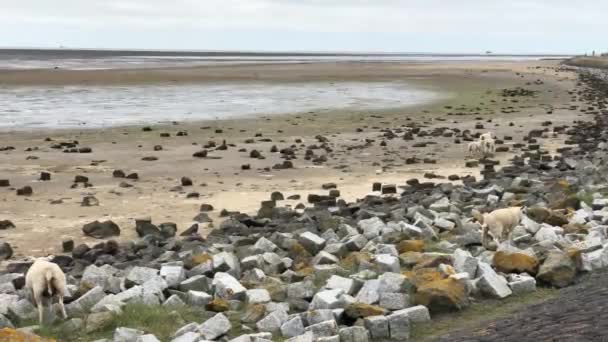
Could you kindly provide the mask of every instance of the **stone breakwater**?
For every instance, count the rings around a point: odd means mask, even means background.
[[[373,184],[383,195],[371,195],[350,204],[332,195],[337,189],[330,183],[324,187],[331,195],[312,195],[307,199],[315,206],[301,210],[275,206],[280,193],[263,202],[257,216],[224,211],[225,220],[205,238],[197,234],[197,225],[177,236],[175,224],[154,224],[148,219],[137,220],[135,228],[140,238],[124,245],[108,239],[92,246],[63,243],[66,253],[53,258],[67,273],[70,294],[66,299],[69,321],[61,322],[51,314],[46,321],[72,329],[100,330],[128,305],[136,303],[171,308],[190,306],[201,310],[204,321],[187,323],[175,331],[170,341],[260,341],[280,339],[290,341],[351,341],[408,340],[411,327],[431,320],[435,312],[465,310],[472,300],[487,298],[500,299],[535,291],[537,286],[566,287],[576,282],[581,274],[608,266],[608,205],[605,155],[608,148],[608,84],[590,73],[581,73],[579,86],[572,96],[586,105],[576,108],[592,120],[573,122],[571,126],[549,127],[528,132],[521,153],[500,169],[493,160],[481,160],[483,179],[465,178],[462,185],[408,180],[405,185]],[[0,278],[0,328],[23,327],[36,313],[24,287],[24,275],[32,261],[13,260]],[[473,208],[483,212],[506,206],[527,206],[527,215],[513,231],[512,240],[487,251],[481,245],[480,224],[471,218]],[[118,327],[108,341],[158,341],[156,337],[136,327]],[[103,240],[120,233],[120,228],[111,221],[86,224],[83,233]],[[565,145],[552,157],[538,141],[559,134],[567,136]],[[10,259],[10,245],[0,245],[0,255]],[[2,229],[14,229],[12,222],[2,221]],[[214,209],[204,205],[201,213]],[[1,333],[15,333],[8,328]]]

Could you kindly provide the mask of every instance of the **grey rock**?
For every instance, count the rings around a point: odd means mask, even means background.
[[[480,277],[477,283],[478,287],[482,293],[488,296],[501,299],[510,296],[512,292],[508,285],[507,281],[501,276],[496,273],[489,264],[482,262],[478,263],[478,274]]]
[[[517,295],[536,291],[536,281],[533,277],[525,275],[516,275],[514,274],[509,276],[509,280],[508,285],[511,289],[514,295]]]
[[[151,334],[146,334],[148,335],[143,335],[137,338],[136,342],[160,342],[160,340],[155,336]]]
[[[162,266],[160,270],[160,276],[166,281],[169,288],[178,288],[181,282],[186,279],[186,274],[185,269],[181,266]]]
[[[322,309],[333,309],[341,307],[340,296],[344,294],[344,291],[340,289],[336,289],[334,290],[330,290],[320,291],[315,294],[309,306],[309,310]]]
[[[390,338],[394,340],[400,340],[398,341],[408,340],[410,336],[410,322],[409,315],[405,312],[401,311],[397,311],[387,317],[389,324]]]
[[[196,275],[192,277],[184,280],[178,286],[179,290],[184,292],[191,291],[202,291],[206,292],[211,290],[212,286],[212,280],[204,275]]]
[[[358,224],[359,227],[362,231],[364,236],[368,239],[373,239],[379,236],[381,232],[386,226],[382,220],[377,217],[374,217],[369,219],[359,221]]]
[[[106,296],[102,287],[98,286],[90,290],[80,297],[74,301],[70,303],[65,305],[66,311],[70,317],[77,316],[85,314]]]
[[[199,327],[199,332],[205,339],[210,340],[214,340],[228,333],[232,327],[230,322],[223,314],[219,313],[214,316],[203,323]]]
[[[369,316],[364,319],[364,323],[365,327],[369,332],[372,340],[376,340],[390,337],[389,326],[389,321],[387,317],[383,316]]]
[[[478,264],[478,260],[472,256],[470,252],[460,249],[456,249],[453,254],[454,264],[454,269],[459,273],[468,273],[470,278],[476,277],[477,270]]]
[[[137,340],[140,336],[144,334],[144,332],[136,329],[134,329],[123,327],[119,327],[114,331],[113,338],[113,342],[137,342]]]
[[[242,286],[238,280],[228,273],[219,272],[215,274],[213,281],[213,285],[215,289],[215,295],[227,299],[233,299],[242,300],[245,298],[246,288]]]
[[[326,337],[330,337],[336,335],[338,332],[338,328],[337,324],[335,320],[327,321],[311,325],[310,325],[304,329],[308,332],[312,332],[315,339]]]
[[[406,276],[399,273],[391,272],[385,272],[378,277],[378,292],[389,292],[393,293],[402,292],[408,290],[410,284]]]
[[[303,322],[300,316],[295,316],[283,324],[280,329],[281,333],[283,337],[289,338],[301,335],[305,333],[304,326]]]
[[[316,254],[323,249],[326,243],[326,240],[315,234],[310,232],[305,232],[300,235],[298,241],[306,250],[312,254]]]
[[[364,327],[358,326],[353,326],[351,327],[346,327],[339,330],[339,336],[341,342],[370,342],[369,332]]]
[[[398,257],[388,254],[381,254],[375,256],[374,261],[378,268],[380,272],[392,272],[396,273],[400,272],[400,262]]]
[[[265,289],[252,289],[246,291],[246,299],[249,304],[267,303],[271,301],[271,297],[269,292]]]
[[[256,323],[256,328],[257,326],[258,331],[263,332],[278,333],[281,329],[282,325],[286,322],[288,318],[288,314],[284,311],[280,310],[275,311],[271,312],[265,317]]]
[[[346,248],[350,251],[359,251],[364,248],[368,241],[368,240],[364,235],[360,234],[352,236],[345,241],[345,244]]]
[[[350,278],[347,278],[335,275],[332,275],[327,281],[325,288],[330,289],[342,289],[346,294],[353,295],[360,287],[356,281]]]
[[[147,281],[157,276],[158,274],[158,270],[153,268],[136,266],[129,271],[127,275],[126,280],[132,284],[143,285]]]
[[[182,334],[172,339],[171,342],[199,342],[202,335],[198,333],[193,331],[189,331]]]
[[[385,309],[390,310],[398,310],[406,308],[410,305],[409,300],[409,295],[402,293],[380,292],[379,306]]]
[[[362,287],[359,291],[356,297],[355,297],[358,302],[369,304],[376,304],[379,300],[379,289],[380,281],[376,279],[366,280]]]
[[[422,305],[418,305],[416,306],[397,311],[394,313],[402,313],[406,314],[411,322],[418,323],[423,322],[427,322],[431,320],[430,314],[428,308]]]
[[[306,281],[292,283],[287,285],[287,296],[290,298],[305,299],[309,299],[314,296],[316,291],[314,283],[308,280]]]

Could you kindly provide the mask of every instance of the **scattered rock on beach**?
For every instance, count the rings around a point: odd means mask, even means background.
[[[13,228],[17,227],[9,220],[0,220],[0,230],[4,230]]]
[[[0,242],[0,260],[7,260],[11,258],[13,254],[13,250],[10,244],[9,244],[5,242]]]
[[[112,221],[108,220],[103,222],[97,221],[92,222],[84,225],[82,229],[83,233],[88,236],[99,239],[104,239],[112,236],[116,236],[120,235],[120,228]]]
[[[30,196],[33,194],[33,190],[31,186],[25,186],[16,190],[16,194],[19,196]]]

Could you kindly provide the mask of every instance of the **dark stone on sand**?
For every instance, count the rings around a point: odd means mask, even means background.
[[[147,126],[146,126],[142,128],[142,131],[147,132],[153,131],[152,130],[152,128]]]
[[[74,179],[74,183],[85,183],[89,182],[89,178],[85,176],[80,175],[76,175]]]
[[[170,133],[160,133],[160,137],[170,137]]]
[[[122,181],[119,185],[119,187],[124,188],[128,188],[133,187],[133,185],[129,183],[123,181],[123,183]]]
[[[10,186],[10,181],[7,179],[0,179],[0,187],[6,187]]]
[[[465,161],[465,167],[470,168],[478,167],[479,166],[479,162],[476,160]]]
[[[181,233],[180,232],[180,236],[187,236],[194,235],[198,234],[198,231],[199,225],[195,223],[190,227]]]
[[[460,180],[460,176],[458,175],[449,175],[448,178],[448,180],[453,181],[455,181]]]
[[[382,194],[396,194],[397,192],[397,186],[393,184],[387,184],[382,186],[382,191],[381,189]]]
[[[10,244],[6,242],[1,242],[0,245],[0,260],[6,260],[10,259],[13,255],[13,250]]]
[[[509,147],[507,146],[499,146],[497,147],[496,148],[496,152],[507,152],[509,151]]]
[[[256,150],[252,150],[250,153],[250,158],[253,158],[258,159],[262,157],[261,153],[260,152]]]
[[[43,181],[50,181],[51,179],[51,174],[48,172],[43,172],[45,171],[41,172],[40,176],[40,180]]]
[[[202,212],[198,214],[191,220],[193,221],[201,223],[208,223],[213,222],[211,218],[209,217],[207,213],[203,212]]]
[[[25,186],[16,190],[16,194],[19,196],[29,196],[33,194],[33,190],[31,186]]]
[[[73,249],[72,254],[73,258],[77,259],[81,259],[90,249],[90,247],[88,245],[84,244],[80,244]]]
[[[155,225],[151,223],[151,219],[147,218],[143,218],[141,219],[136,219],[136,231],[139,237],[143,237],[149,235],[160,236],[161,232],[160,228]]]
[[[162,151],[163,149],[164,148],[160,145],[155,145],[153,148],[154,151]]]
[[[13,228],[17,228],[16,227],[10,220],[1,220],[0,223],[0,230],[4,230]]]
[[[186,177],[182,177],[181,180],[181,185],[184,186],[192,186],[193,184],[192,180],[190,178]]]
[[[126,178],[132,180],[138,180],[139,178],[138,174],[136,173],[132,173],[128,175],[127,174]]]
[[[206,158],[208,154],[208,151],[206,150],[200,150],[202,151],[195,152],[193,155],[193,157],[200,158]]]
[[[126,176],[124,171],[120,170],[114,170],[113,173],[113,177],[116,178],[125,178],[125,176]]]
[[[177,226],[175,223],[171,222],[167,222],[165,223],[161,223],[159,226],[161,235],[163,238],[167,238],[174,237],[176,234],[177,230]]]
[[[382,187],[382,183],[378,182],[374,182],[372,186],[372,191],[381,191]]]
[[[195,198],[199,198],[200,196],[201,195],[197,192],[190,192],[192,193],[188,193],[186,196],[187,199]]]
[[[158,160],[158,158],[154,156],[147,156],[140,159],[143,161],[154,161]]]
[[[92,149],[89,147],[82,147],[78,149],[78,152],[81,153],[92,153]]]
[[[329,196],[333,198],[337,198],[340,197],[340,191],[337,189],[331,189],[329,192]]]
[[[200,209],[199,211],[203,212],[207,212],[215,210],[214,209],[214,207],[210,204],[201,204]]]
[[[284,200],[284,197],[282,193],[277,191],[271,193],[271,197],[270,195],[271,201],[280,201]]]
[[[87,207],[94,206],[98,206],[99,204],[99,202],[96,197],[92,196],[93,195],[89,195],[84,197],[81,203],[81,206]]]
[[[95,221],[84,225],[82,230],[85,235],[90,236],[94,238],[101,239],[107,238],[111,236],[120,236],[120,229],[118,225],[116,225],[113,221],[108,220],[103,222]]]
[[[244,170],[249,170],[251,169],[251,165],[249,164],[243,164],[242,166],[241,164],[241,169]]]
[[[64,240],[62,243],[62,249],[64,253],[69,253],[73,251],[74,249],[74,241],[71,239],[67,239],[69,240]]]
[[[335,183],[325,183],[323,184],[322,185],[322,189],[327,190],[331,189],[335,189],[337,188],[337,184]]]
[[[297,200],[301,199],[301,196],[298,194],[294,194],[296,195],[292,195],[286,198],[289,200]]]

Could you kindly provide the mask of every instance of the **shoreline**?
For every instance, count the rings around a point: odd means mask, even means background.
[[[390,181],[398,185],[411,176],[421,178],[426,173],[436,173],[446,177],[454,174],[479,176],[479,169],[464,168],[465,144],[453,144],[453,138],[429,136],[413,142],[426,142],[426,147],[412,147],[412,142],[386,138],[386,130],[397,131],[419,126],[430,132],[447,127],[475,132],[491,130],[518,140],[531,124],[540,127],[544,121],[552,120],[554,125],[569,122],[578,115],[568,110],[569,90],[574,81],[569,73],[556,75],[556,63],[520,63],[511,71],[489,70],[484,63],[472,69],[450,69],[452,65],[443,65],[438,68],[452,70],[439,76],[430,74],[426,66],[414,72],[428,75],[421,82],[453,92],[453,96],[437,103],[389,110],[341,111],[282,115],[218,121],[182,122],[177,125],[150,125],[153,132],[142,132],[141,126],[87,129],[47,130],[31,132],[0,132],[3,145],[14,145],[17,150],[0,153],[0,173],[11,180],[12,191],[0,188],[0,196],[6,205],[0,216],[13,220],[20,228],[0,233],[5,239],[15,246],[17,255],[40,254],[58,249],[63,239],[74,239],[78,242],[94,242],[80,234],[82,225],[96,219],[113,218],[126,232],[119,240],[125,241],[134,238],[133,219],[139,216],[152,216],[155,222],[176,221],[179,231],[189,227],[200,203],[210,203],[217,209],[208,215],[217,225],[220,209],[236,210],[251,213],[274,191],[300,195],[302,200],[287,202],[293,206],[306,200],[308,193],[322,193],[321,185],[331,181],[339,184],[344,199],[354,200],[370,193],[372,181]],[[517,102],[504,102],[500,90],[519,86],[538,90],[538,96],[517,98]],[[92,154],[66,153],[49,148],[54,142],[78,140],[80,146],[92,148]],[[270,152],[273,146],[295,150],[294,170],[274,170],[273,166],[284,161],[284,155]],[[191,156],[211,140],[218,146],[225,140],[230,145],[227,151],[209,150],[214,159],[197,160]],[[132,188],[120,188],[121,179],[111,178],[114,169],[140,173],[140,180],[128,182]],[[75,175],[88,175],[94,187],[69,189]],[[34,240],[39,232],[56,232],[52,244],[47,248]],[[327,161],[317,165],[303,159],[304,153],[316,145],[313,154],[326,157]],[[13,189],[29,184],[35,189],[31,198],[15,196]],[[80,207],[84,195],[94,195],[101,204],[96,207]],[[196,185],[172,192],[183,176],[191,177]],[[54,174],[51,182],[35,182],[42,170]],[[328,138],[328,150],[319,149],[316,137],[320,135]],[[249,152],[253,149],[261,151],[266,160],[250,159]],[[509,127],[509,122],[525,119],[528,124]],[[200,192],[199,199],[186,199],[188,192]],[[498,157],[505,163],[511,154],[502,152]],[[140,160],[150,155],[160,159],[151,162]],[[407,158],[419,158],[418,164],[407,164]],[[540,85],[533,84],[540,76],[546,81]],[[551,143],[551,151],[561,144],[558,140]],[[53,205],[48,203],[63,198],[63,204]],[[251,170],[240,170],[243,164],[251,164]],[[478,122],[487,126],[481,130],[474,129]],[[161,138],[159,133],[170,133],[170,138]],[[175,136],[179,131],[188,132],[187,136]],[[431,159],[433,163],[422,163],[423,158]],[[162,151],[153,151],[156,145],[162,146]],[[37,224],[43,218],[44,228]],[[547,69],[536,69],[537,64]],[[44,142],[48,136],[53,142]]]

